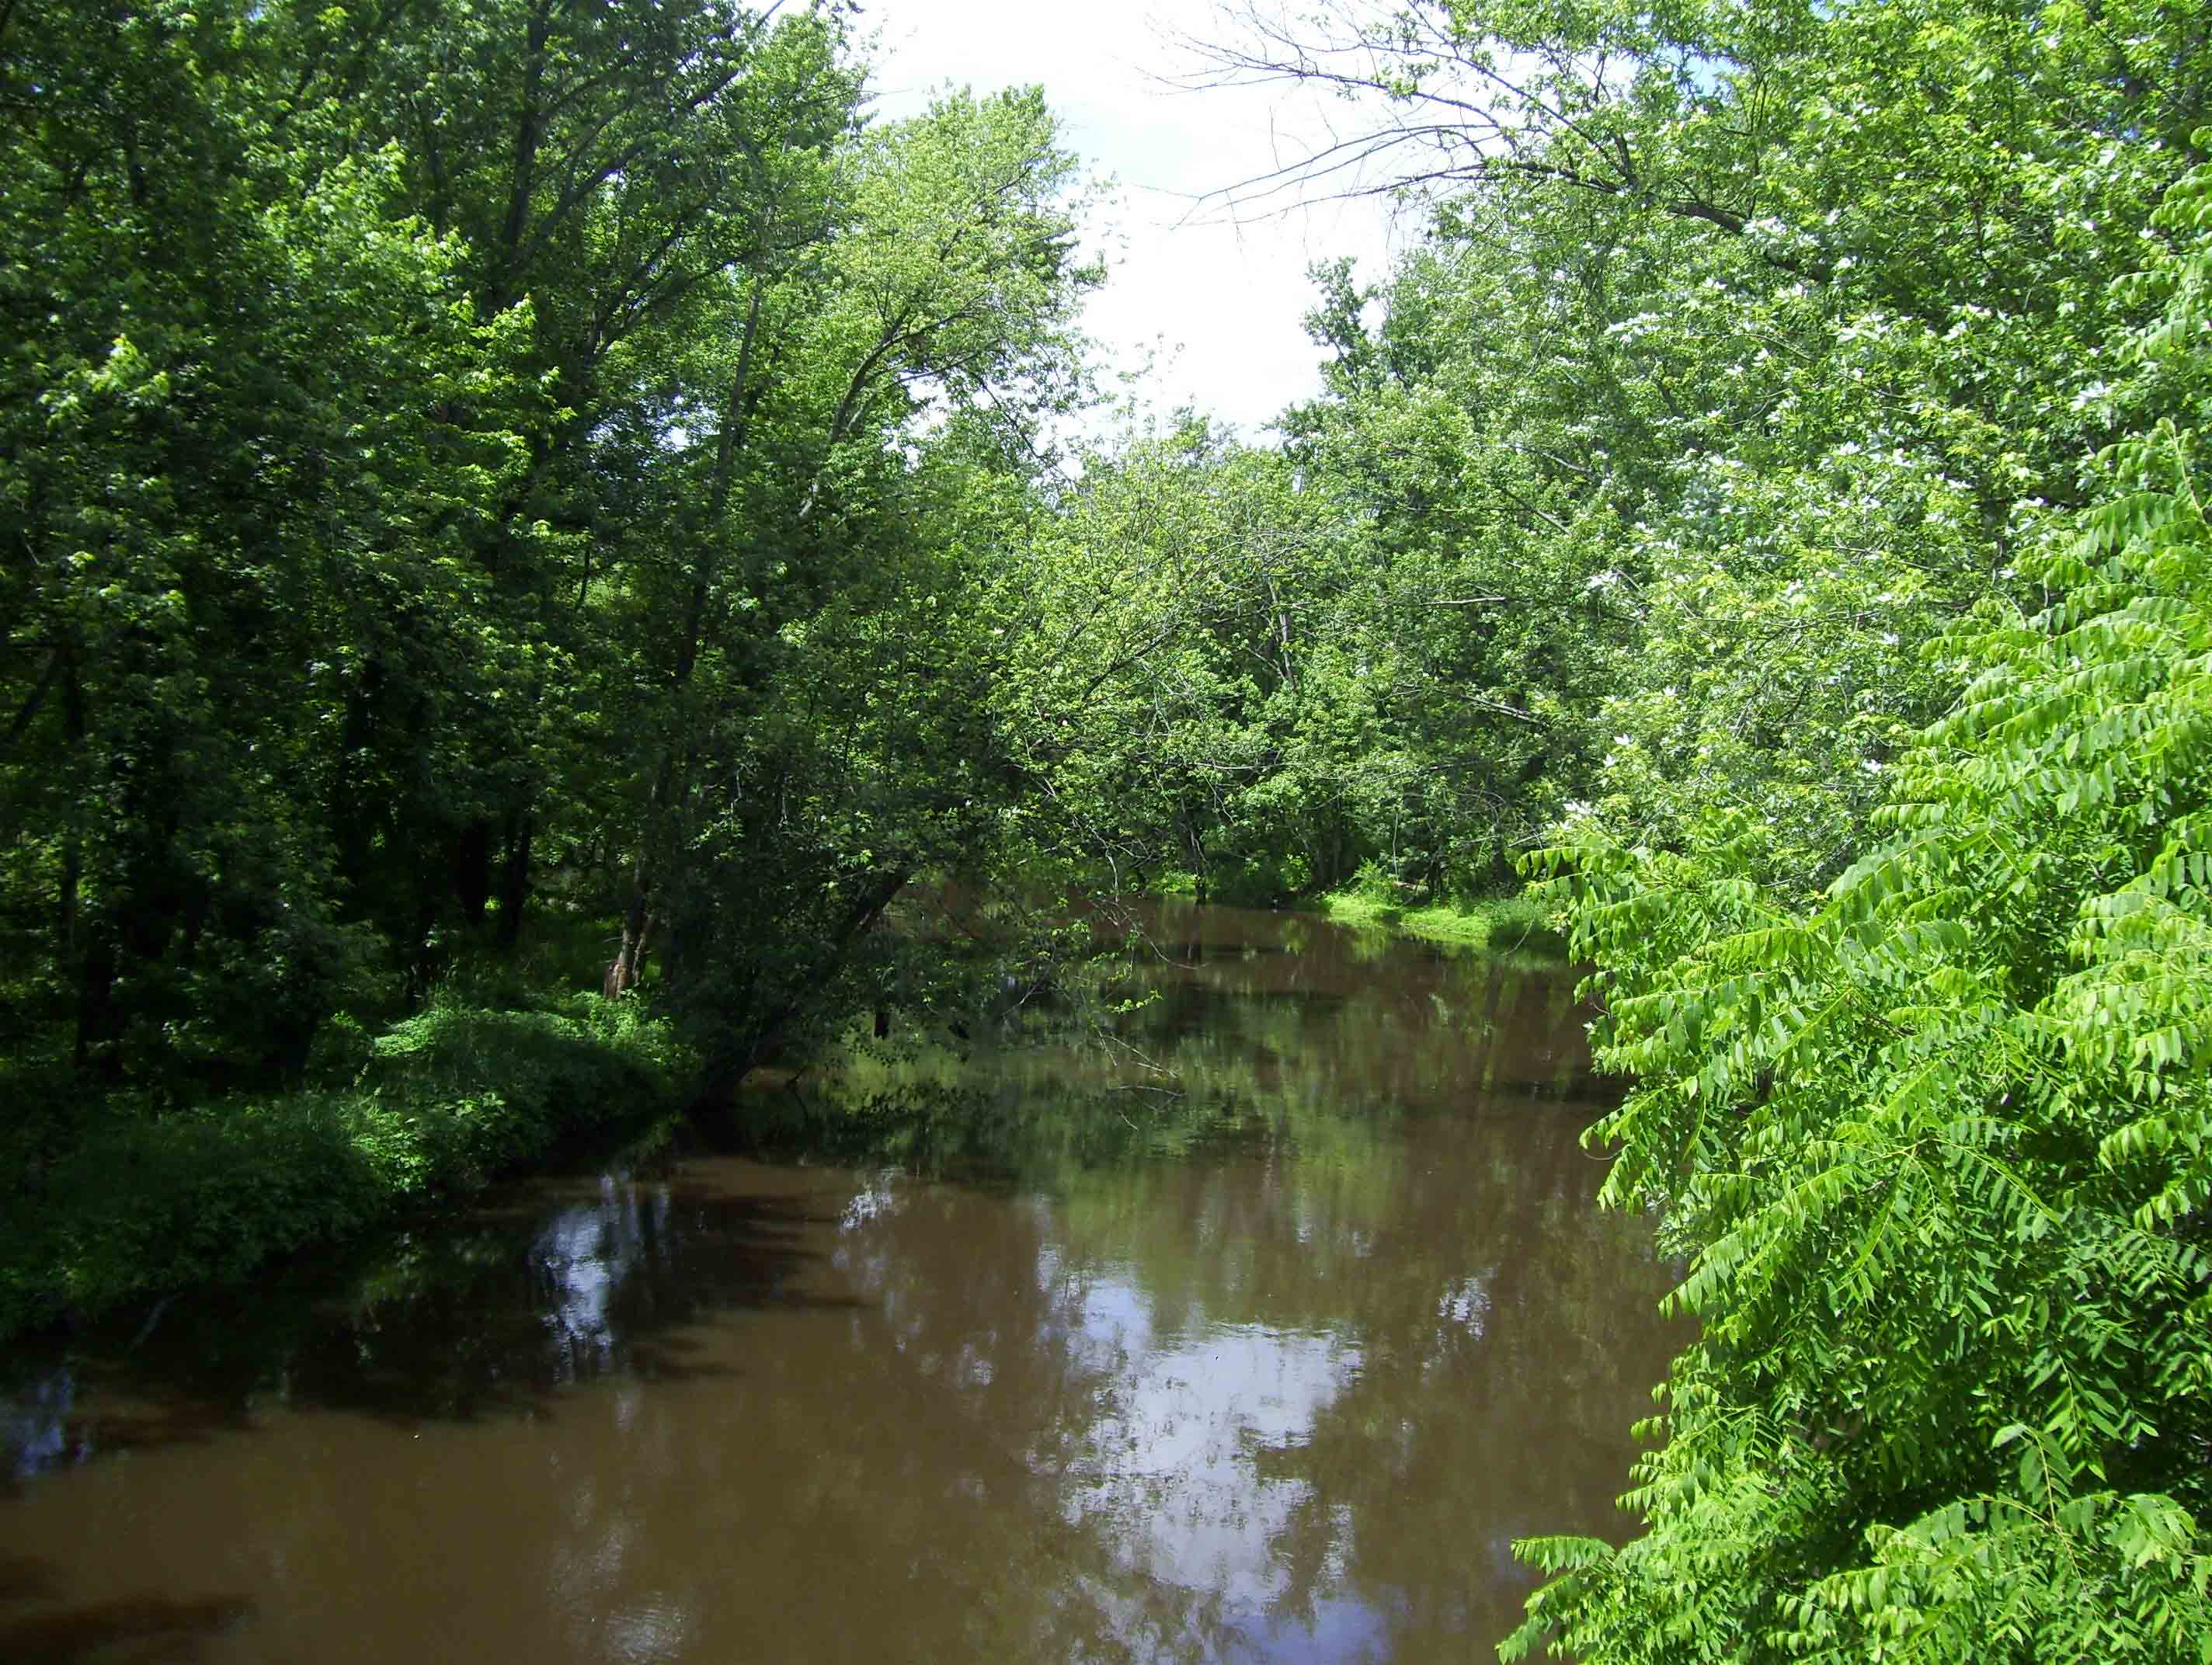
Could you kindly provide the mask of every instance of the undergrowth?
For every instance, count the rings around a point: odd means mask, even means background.
[[[430,1199],[466,1194],[555,1152],[564,1141],[672,1116],[684,1069],[665,1026],[590,995],[521,1011],[462,1004],[450,990],[425,1010],[374,1036],[342,1024],[318,1049],[323,1086],[263,1097],[223,1099],[147,1118],[131,1106],[93,1112],[72,1142],[0,1209],[0,1337],[65,1317],[83,1317],[170,1290],[240,1279],[273,1258],[338,1239]]]

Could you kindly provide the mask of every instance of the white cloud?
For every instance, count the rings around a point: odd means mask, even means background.
[[[948,82],[988,91],[1014,84],[1040,84],[1089,168],[1119,183],[1114,206],[1094,230],[1109,260],[1112,276],[1085,316],[1115,368],[1134,369],[1158,347],[1161,350],[1139,391],[1146,405],[1161,411],[1188,401],[1255,435],[1288,403],[1316,393],[1324,354],[1306,338],[1301,320],[1315,298],[1305,272],[1311,262],[1352,255],[1370,281],[1384,275],[1392,246],[1390,208],[1377,199],[1317,204],[1238,223],[1200,197],[1279,167],[1325,140],[1332,110],[1310,96],[1254,87],[1178,92],[1163,81],[1191,67],[1167,39],[1167,28],[1202,29],[1207,9],[1198,5],[1164,22],[1137,6],[1018,3],[1016,0],[871,0],[864,23],[878,30],[877,109],[892,118],[917,112]]]

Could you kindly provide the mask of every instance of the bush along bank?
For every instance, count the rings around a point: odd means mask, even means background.
[[[434,1199],[465,1194],[550,1156],[568,1141],[643,1132],[674,1119],[686,1070],[664,1025],[643,1018],[635,1006],[582,995],[556,1006],[505,1011],[441,1001],[362,1044],[360,1069],[348,1087],[213,1103],[150,1118],[118,1109],[95,1114],[68,1151],[41,1170],[0,1216],[0,1338],[185,1288],[242,1279],[276,1256],[337,1241]]]

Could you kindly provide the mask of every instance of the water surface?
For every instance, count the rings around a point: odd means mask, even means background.
[[[398,1236],[349,1267],[301,1268],[246,1296],[198,1298],[9,1364],[0,1483],[0,1660],[27,1662],[1077,1660],[1460,1661],[1486,1657],[1533,1585],[1509,1545],[1529,1533],[1623,1534],[1629,1435],[1680,1334],[1654,1314],[1668,1278],[1643,1223],[1594,1211],[1601,1167],[1576,1139],[1596,1112],[1569,979],[1281,917],[1212,908],[1169,910],[1132,975],[1158,997],[1099,1038],[1008,1056],[968,1046],[967,1091],[886,1141],[901,1158],[846,1167],[718,1157],[520,1187],[459,1219]]]

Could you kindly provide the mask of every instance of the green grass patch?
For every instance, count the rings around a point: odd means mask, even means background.
[[[1334,922],[1352,927],[1385,927],[1428,940],[1498,954],[1525,954],[1551,961],[1564,961],[1568,952],[1567,939],[1548,910],[1522,894],[1468,902],[1448,902],[1413,905],[1377,895],[1372,888],[1357,885],[1316,897],[1306,905]]]
[[[358,1072],[344,1088],[222,1101],[153,1116],[131,1105],[94,1114],[71,1144],[0,1211],[0,1338],[70,1313],[84,1317],[167,1291],[243,1278],[272,1258],[343,1238],[416,1206],[472,1191],[585,1139],[672,1118],[683,1065],[663,1026],[641,1019],[635,1007],[580,995],[559,1006],[501,1011],[445,1000],[373,1038],[358,1033]]]

